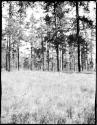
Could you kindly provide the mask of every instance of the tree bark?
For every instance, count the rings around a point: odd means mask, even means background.
[[[13,62],[13,68],[14,66],[14,58],[15,54],[14,56],[14,50],[12,54]],[[13,51],[14,49],[15,45],[14,47],[14,41],[13,44]]]
[[[75,70],[75,55],[74,57],[74,72]]]
[[[47,57],[48,67],[48,72],[49,70],[49,49],[48,47],[47,53]]]
[[[30,68],[32,71],[32,41],[31,44],[31,63]]]
[[[19,44],[18,46],[18,71],[19,69]]]
[[[56,48],[57,60],[57,70],[59,73],[59,45],[57,43]],[[57,29],[57,25],[56,12],[56,0],[54,3],[54,11],[55,17],[54,15],[55,21],[55,32]]]
[[[6,51],[6,72],[8,70],[7,67],[7,57],[8,59],[7,53],[7,49]]]
[[[78,71],[80,72],[81,71],[80,64],[80,48],[79,35],[79,14],[78,1],[76,1],[76,13],[77,25],[77,38],[78,50]]]
[[[7,37],[7,42],[6,55],[6,71],[8,71],[8,35]]]
[[[62,72],[63,70],[63,45],[62,47]]]
[[[8,71],[10,71],[10,34],[9,36],[9,44],[8,57]]]
[[[59,71],[59,48],[58,44],[56,48],[57,58],[57,71]]]
[[[44,72],[44,47],[43,38],[42,40],[42,60],[43,70]]]
[[[11,32],[9,30],[9,39],[8,44],[9,42],[8,53],[8,71],[10,71],[10,48],[11,36]],[[11,0],[9,3],[9,19],[13,18],[12,17],[12,9]],[[10,19],[8,23],[9,29],[11,25],[10,23]]]

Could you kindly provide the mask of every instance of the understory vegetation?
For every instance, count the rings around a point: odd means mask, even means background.
[[[1,123],[19,124],[27,124],[25,123],[34,124],[65,124],[94,124],[95,122],[95,80],[96,78],[94,73],[70,73],[54,72],[32,71],[11,71],[10,73],[3,71],[2,72],[1,78],[2,84],[2,96],[1,105],[2,103],[1,110]]]

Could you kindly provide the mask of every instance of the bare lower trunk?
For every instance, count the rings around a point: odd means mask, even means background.
[[[32,71],[32,42],[31,45],[31,63],[30,68]]]
[[[14,50],[12,54],[13,62],[13,68],[14,66]],[[14,42],[13,44],[13,50],[14,48]]]
[[[7,65],[7,60],[8,56],[6,51],[6,72],[8,69],[7,67],[8,63]]]
[[[47,58],[48,68],[48,72],[49,70],[49,46],[48,44],[47,51]]]
[[[75,70],[75,55],[74,57],[74,72]]]
[[[58,45],[56,49],[57,57],[57,70],[59,73],[59,47]]]
[[[6,71],[8,71],[8,36],[7,38],[7,42],[6,55]]]
[[[8,71],[10,71],[10,34],[9,36],[9,45],[8,58]]]
[[[43,39],[42,41],[42,60],[43,70],[44,72],[44,48]]]
[[[19,45],[18,47],[18,71],[19,69]]]
[[[63,70],[63,49],[62,51],[62,72]]]

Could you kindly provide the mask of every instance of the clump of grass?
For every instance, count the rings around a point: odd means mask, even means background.
[[[13,114],[11,117],[10,123],[13,124],[29,124],[34,123],[34,117],[32,117],[32,114],[28,112],[25,113]],[[34,116],[34,115],[33,114],[33,116]]]
[[[56,115],[52,115],[50,112],[49,114],[45,116],[46,115],[42,115],[40,119],[39,120],[39,124],[65,124],[66,122],[66,121],[65,117],[60,116]]]
[[[95,109],[93,108],[89,109],[86,110],[85,108],[84,117],[84,123],[87,124],[95,124]]]
[[[71,124],[69,123],[76,124],[95,124],[95,110],[92,108],[84,108],[82,112],[76,114],[76,119],[74,119],[75,113],[74,115],[73,107],[69,107],[68,110],[64,111],[66,113],[62,115],[60,114],[55,114],[57,113],[52,111],[52,113],[49,109],[49,111],[44,108],[45,109],[41,108],[34,112],[30,113],[31,112],[27,112],[16,114],[12,114],[11,118],[9,123],[12,124]]]
[[[54,114],[56,113],[47,112],[49,111],[41,112],[41,113],[40,115],[40,111],[32,113],[27,112],[23,114],[24,113],[14,114],[11,116],[10,124],[33,124],[31,123],[38,124],[36,123],[41,124],[65,124],[66,122],[66,121],[65,117],[58,115]]]
[[[72,121],[74,122],[72,123],[77,124],[95,124],[95,109],[94,109],[91,107],[86,107],[88,108],[83,108],[83,111],[78,113],[77,114],[77,119]]]
[[[67,110],[67,114],[68,118],[71,118],[72,120],[73,114],[73,108],[70,106]]]

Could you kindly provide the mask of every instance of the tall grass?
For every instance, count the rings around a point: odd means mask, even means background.
[[[1,115],[1,123],[18,124],[69,124],[94,124],[95,122],[95,83],[96,79],[95,74],[79,74],[75,73],[69,74],[64,73],[40,72],[21,71],[19,72],[14,72],[6,73],[8,72],[3,72],[1,76],[2,86]]]

